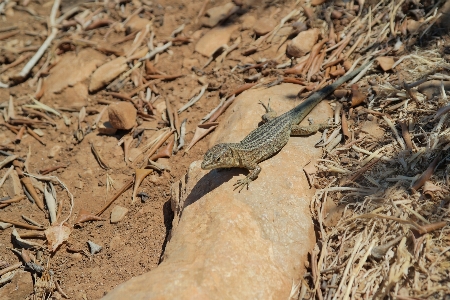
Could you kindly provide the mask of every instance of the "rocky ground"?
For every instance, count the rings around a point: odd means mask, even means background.
[[[421,1],[225,1],[47,1],[11,0],[0,3],[0,184],[0,283],[0,299],[46,298],[98,299],[122,282],[155,269],[163,259],[166,267],[176,246],[188,243],[179,238],[183,232],[198,238],[199,250],[203,233],[187,226],[208,218],[208,228],[235,210],[225,202],[240,208],[259,191],[266,192],[267,199],[246,212],[259,221],[245,223],[253,230],[242,235],[243,240],[254,241],[255,252],[269,241],[276,251],[274,273],[296,274],[280,283],[288,297],[297,299],[390,298],[403,299],[443,299],[450,291],[448,264],[450,252],[448,150],[450,146],[447,92],[450,88],[448,23],[449,1]],[[290,183],[278,189],[268,170],[246,191],[225,194],[220,192],[246,172],[203,173],[192,167],[196,180],[208,173],[215,188],[207,187],[216,203],[198,201],[185,216],[191,223],[178,226],[184,208],[176,191],[192,163],[201,159],[206,150],[217,141],[243,138],[244,132],[256,126],[263,111],[257,100],[272,100],[279,111],[294,107],[303,98],[369,58],[377,58],[357,84],[349,84],[336,91],[323,111],[309,118],[315,122],[328,111],[337,127],[327,131],[319,144],[320,134],[307,142],[297,138],[265,165],[272,174],[288,173]],[[286,250],[276,238],[252,239],[254,232],[266,232],[278,215],[267,213],[275,207],[287,210],[285,217],[291,221],[296,208],[313,220],[304,227],[309,242],[302,253]],[[296,199],[310,193],[300,206],[291,210],[273,201],[282,189]],[[225,235],[215,242],[213,234],[203,245],[221,245],[220,252],[230,246]],[[297,157],[298,164],[290,159],[307,144],[312,158]],[[271,286],[254,279],[251,287]],[[272,253],[261,251],[257,256],[274,258]],[[288,237],[295,225],[282,228]],[[219,277],[214,284],[229,288]],[[302,266],[292,271],[288,266]]]

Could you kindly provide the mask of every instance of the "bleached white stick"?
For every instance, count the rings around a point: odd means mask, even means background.
[[[51,33],[44,42],[35,54],[30,60],[24,67],[18,75],[19,78],[22,79],[26,77],[39,60],[50,45],[53,40],[56,36],[58,32],[58,30],[55,26],[57,25],[56,20],[56,14],[59,8],[61,0],[55,0],[52,9],[50,16],[50,25],[52,26],[52,30]]]

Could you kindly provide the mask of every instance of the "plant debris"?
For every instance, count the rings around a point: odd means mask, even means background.
[[[293,283],[291,299],[443,299],[450,289],[448,274],[450,247],[449,231],[450,113],[449,37],[445,35],[446,0],[414,1],[325,1],[321,0],[289,1],[158,1],[59,1],[41,2],[9,0],[0,4],[0,235],[5,246],[1,253],[0,283],[6,289],[21,265],[33,275],[31,294],[20,298],[101,298],[104,293],[124,280],[151,270],[159,264],[173,215],[167,207],[171,184],[185,173],[191,162],[200,159],[207,148],[206,136],[222,122],[220,117],[240,94],[250,89],[262,89],[283,83],[301,85],[300,98],[325,86],[366,60],[377,60],[344,88],[335,92],[333,129],[325,131],[318,147],[323,147],[323,158],[304,167],[309,184],[317,190],[311,209],[318,227],[317,240],[304,281]],[[107,211],[117,211],[112,224],[101,217]],[[107,278],[99,275],[98,264],[102,264],[102,272],[112,274]],[[85,255],[87,241],[92,256]],[[91,240],[102,241],[103,247],[94,244]],[[149,253],[144,259],[136,253]]]

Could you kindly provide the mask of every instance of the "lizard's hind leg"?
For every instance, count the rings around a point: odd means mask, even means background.
[[[260,100],[259,101],[260,104],[265,108],[266,112],[262,117],[263,124],[264,123],[268,122],[271,120],[277,117],[277,113],[270,107],[270,98],[269,98],[267,106]]]
[[[294,125],[292,126],[290,135],[293,136],[305,136],[310,135],[317,132],[325,129],[334,127],[333,125],[325,124],[327,123],[323,123],[321,124],[317,124],[306,126]]]

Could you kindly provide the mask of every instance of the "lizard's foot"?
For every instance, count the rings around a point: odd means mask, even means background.
[[[263,106],[266,111],[266,112],[262,117],[262,119],[264,123],[268,122],[277,117],[277,113],[270,107],[270,98],[269,98],[267,106],[260,100],[259,99],[259,103]]]
[[[316,124],[307,126],[293,125],[291,129],[291,136],[305,136],[310,135],[317,132],[317,131],[321,131],[328,128],[334,128],[338,127],[338,126],[331,124],[322,123],[320,124]]]
[[[272,112],[273,111],[270,107],[270,98],[269,98],[267,106],[260,100],[259,99],[259,103],[263,106],[266,111],[266,113]]]
[[[249,178],[247,177],[241,180],[239,180],[233,185],[234,187],[233,191],[234,190],[239,189],[238,191],[240,194],[240,191],[245,187],[243,186],[247,186],[247,191],[248,189],[249,184],[252,180]]]

